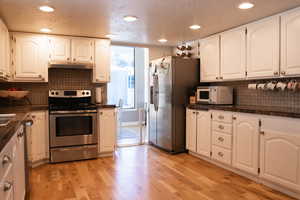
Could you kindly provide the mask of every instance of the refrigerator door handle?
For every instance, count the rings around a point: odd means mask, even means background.
[[[154,104],[154,86],[150,86],[150,104]]]
[[[155,75],[155,89],[154,93],[155,97],[155,106],[154,106],[156,111],[158,111],[159,103],[159,79],[158,75]]]

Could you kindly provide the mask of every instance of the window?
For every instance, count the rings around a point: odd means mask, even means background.
[[[124,108],[135,108],[135,47],[115,46],[111,46],[111,81],[108,85],[108,103],[118,105]]]

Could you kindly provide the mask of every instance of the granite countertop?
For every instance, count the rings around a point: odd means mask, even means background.
[[[15,119],[6,126],[0,127],[0,152],[10,140],[14,134],[20,126],[27,118],[30,112],[33,111],[42,110],[46,110],[48,109],[48,105],[28,105],[24,106],[11,106],[1,107],[0,105],[0,114],[2,114],[15,113],[16,115]]]
[[[279,116],[283,117],[300,118],[300,108],[291,108],[283,107],[263,106],[248,106],[228,105],[214,105],[194,104],[189,104],[187,107],[191,109],[204,110],[216,110],[229,111],[236,112],[249,113],[266,115]]]

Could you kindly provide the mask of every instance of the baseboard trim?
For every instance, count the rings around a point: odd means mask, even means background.
[[[40,160],[36,161],[27,163],[29,164],[29,167],[34,168],[38,167],[42,165],[47,164],[49,163],[49,159],[47,159],[49,158]]]
[[[244,177],[245,177],[257,183],[262,184],[270,188],[287,195],[289,196],[297,199],[300,200],[300,193],[298,193],[289,189],[283,187],[279,185],[263,179],[261,177],[249,174],[233,167],[217,161],[211,159],[207,157],[203,156],[191,151],[188,151],[189,154],[198,158],[206,161],[217,166],[225,169],[232,172]]]

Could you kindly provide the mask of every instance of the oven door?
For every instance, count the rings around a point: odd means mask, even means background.
[[[200,103],[209,103],[210,97],[210,89],[208,88],[202,88],[200,89],[201,88],[197,89],[197,102]]]
[[[90,144],[97,144],[98,139],[97,134],[97,117],[96,113],[71,113],[65,114],[50,114],[50,147],[61,147],[81,145]]]

